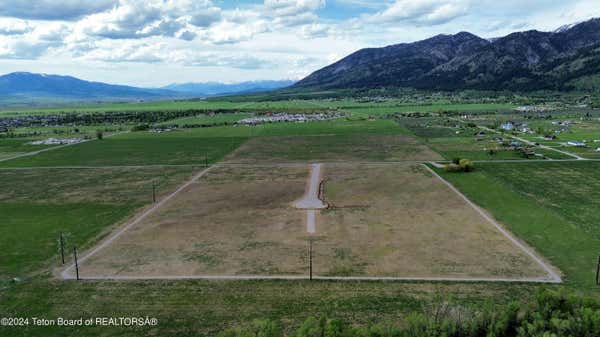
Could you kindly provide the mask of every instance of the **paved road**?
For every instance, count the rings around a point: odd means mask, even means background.
[[[299,209],[322,209],[327,206],[319,199],[319,187],[321,180],[321,170],[322,164],[317,163],[311,165],[311,174],[309,179],[308,188],[303,198],[295,203],[295,207]]]
[[[312,209],[308,210],[306,210],[306,222],[307,232],[310,234],[314,234],[316,231],[316,210]]]
[[[133,226],[139,223],[161,207],[171,199],[207,173],[213,168],[211,166],[195,175],[189,180],[178,188],[173,192],[139,215],[101,243],[91,250],[82,255],[78,259],[78,264],[80,265],[92,256],[108,246],[112,243]],[[63,270],[61,274],[63,279],[74,279],[73,271],[76,265],[73,263]]]
[[[303,198],[295,203],[295,207],[299,209],[306,209],[306,229],[309,234],[314,234],[316,231],[316,210],[326,208],[326,205],[319,198],[319,189],[322,178],[321,170],[322,164],[317,163],[311,165],[311,173],[309,179],[307,190]]]

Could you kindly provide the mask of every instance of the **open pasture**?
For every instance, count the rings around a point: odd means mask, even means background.
[[[566,162],[510,163],[478,163],[476,171],[468,174],[440,173],[448,180],[467,195],[472,200],[486,209],[514,233],[531,245],[565,273],[566,284],[587,290],[597,291],[595,276],[600,241],[598,225],[600,214],[598,210],[600,171],[600,163],[588,161],[572,161]]]
[[[402,135],[381,135],[365,134],[363,135],[324,135],[302,136],[258,137],[248,141],[226,158],[226,162],[237,163],[268,163],[291,162],[326,162],[353,161],[357,162],[374,161],[438,160],[443,158],[411,137]]]
[[[48,265],[49,259],[57,257],[58,249],[57,241],[60,232],[64,233],[69,249],[74,246],[83,247],[99,235],[129,215],[136,209],[152,202],[152,185],[156,185],[156,194],[158,198],[186,179],[191,173],[190,168],[139,168],[135,169],[46,169],[0,170],[0,229],[3,234],[0,238],[0,244],[3,248],[0,257],[0,279],[23,275]]]
[[[167,111],[190,110],[204,110],[208,111],[221,110],[235,110],[242,104],[223,100],[176,100],[174,101],[158,101],[135,103],[111,103],[91,105],[78,105],[51,107],[11,108],[0,110],[0,117],[11,116],[45,115],[52,114],[79,113],[110,112],[115,111],[141,112],[148,111]]]
[[[309,272],[309,240],[313,241],[312,248],[314,275],[322,277],[362,277],[516,279],[546,280],[547,275],[539,264],[506,237],[458,195],[422,166],[417,164],[372,165],[348,164],[324,164],[325,200],[331,207],[316,214],[316,232],[309,233],[305,212],[294,207],[294,202],[301,198],[306,188],[309,170],[306,165],[216,166],[147,217],[130,228],[84,262],[80,270],[81,276],[93,278],[118,278],[237,277],[307,277]]]
[[[0,160],[9,158],[17,155],[41,150],[53,147],[53,145],[32,145],[28,143],[32,141],[39,140],[39,138],[15,138],[13,139],[0,139]]]
[[[363,135],[399,135],[407,131],[390,120],[356,120],[343,118],[334,120],[304,123],[271,123],[254,126],[224,126],[175,130],[170,132],[156,133],[146,131],[125,133],[106,138],[66,147],[34,156],[1,162],[0,167],[37,167],[60,166],[121,166],[144,165],[203,165],[217,162],[236,149],[248,139],[264,136],[340,136],[338,143],[350,139],[351,145],[361,141]],[[396,146],[407,147],[416,146],[413,139],[397,137],[402,142]],[[310,155],[303,157],[297,153],[308,151],[306,147],[289,154],[301,158],[310,158]],[[427,152],[427,148],[420,146],[420,151]],[[352,150],[346,147],[340,150],[348,151]],[[425,155],[426,159],[437,158]],[[247,154],[244,150],[244,156],[254,154]],[[264,149],[256,148],[259,152]],[[297,137],[301,141],[303,137]]]
[[[308,173],[307,166],[295,167],[260,167],[248,168],[216,167],[175,197],[145,220],[131,228],[109,246],[90,258],[81,268],[82,276],[152,276],[217,275],[298,275],[307,273],[307,236],[303,212],[292,207],[292,203],[303,194]]]
[[[0,163],[5,167],[37,167],[60,166],[112,166],[155,165],[204,165],[221,159],[224,155],[238,147],[246,139],[239,137],[203,137],[193,132],[185,131],[159,134],[145,132],[133,132],[99,140],[82,143],[43,153],[30,157],[25,157],[7,161]]]
[[[421,165],[415,164],[383,165],[358,165],[333,164],[325,166],[325,178],[324,197],[330,208],[322,212],[317,232],[315,266],[319,274],[331,276],[460,277],[499,278],[544,277],[545,273],[533,259],[517,247],[457,194]]]

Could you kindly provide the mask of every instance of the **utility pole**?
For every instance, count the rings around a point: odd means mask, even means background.
[[[80,280],[79,275],[79,269],[77,257],[77,250],[75,246],[73,249],[73,251],[75,264],[76,274],[76,279],[79,280]]]
[[[152,198],[154,204],[156,201],[156,183],[154,180],[152,183]]]
[[[598,259],[596,275],[596,285],[600,285],[600,257],[599,255]]]
[[[313,260],[312,243],[312,239],[313,238],[309,239],[309,278],[312,282],[313,276]]]
[[[62,263],[63,265],[65,264],[64,251],[64,239],[63,234],[61,231],[59,238],[60,250]]]

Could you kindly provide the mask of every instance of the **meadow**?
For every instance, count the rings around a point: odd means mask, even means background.
[[[0,279],[7,279],[17,277],[23,277],[41,268],[55,265],[58,251],[58,238],[61,231],[68,242],[68,257],[70,261],[72,247],[86,248],[102,234],[131,214],[134,210],[152,202],[152,184],[157,187],[157,197],[163,195],[190,175],[190,168],[145,168],[136,170],[124,169],[44,169],[0,170],[0,213],[1,217],[0,226],[1,231],[0,242],[4,252],[0,257]]]
[[[246,138],[240,137],[198,137],[191,132],[183,136],[164,134],[141,133],[130,133],[74,145],[32,156],[20,158],[0,163],[0,167],[37,167],[60,166],[125,166],[148,165],[204,165],[215,162],[244,142]]]
[[[315,242],[313,246],[316,273],[333,276],[447,277],[484,278],[501,277],[506,278],[536,277],[545,278],[544,270],[522,251],[516,247],[491,224],[438,179],[421,165],[412,163],[388,165],[359,165],[346,163],[325,165],[325,175],[324,198],[330,207],[322,212]]]
[[[597,221],[599,215],[596,206],[597,192],[594,188],[600,179],[597,162],[564,162],[562,163],[503,163],[499,164],[487,163],[479,163],[475,172],[464,175],[440,172],[445,178],[461,190],[472,200],[487,210],[498,220],[519,237],[537,250],[563,272],[566,286],[584,291],[599,291],[594,279],[599,243]]]

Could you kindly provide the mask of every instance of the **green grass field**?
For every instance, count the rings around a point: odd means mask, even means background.
[[[256,319],[271,319],[281,323],[290,332],[309,316],[327,315],[360,325],[379,323],[401,325],[405,316],[412,312],[426,312],[444,303],[451,303],[458,306],[475,308],[487,305],[505,306],[514,298],[528,299],[535,295],[537,286],[516,284],[511,286],[500,284],[439,284],[391,282],[321,282],[299,281],[138,281],[122,282],[108,281],[72,282],[34,280],[4,286],[0,294],[0,314],[7,316],[19,314],[24,316],[77,318],[84,317],[127,317],[131,315],[158,318],[160,323],[155,327],[26,327],[22,328],[0,327],[3,336],[44,335],[84,335],[88,336],[129,335],[212,336],[224,329],[247,324]]]
[[[0,153],[17,153],[30,152],[47,148],[52,147],[52,145],[32,145],[27,143],[36,140],[40,138],[13,138],[11,139],[0,139]]]
[[[240,103],[221,101],[196,100],[194,101],[161,101],[137,103],[121,103],[88,105],[80,105],[52,107],[24,108],[17,109],[12,108],[0,110],[0,116],[11,116],[49,114],[55,114],[70,113],[74,112],[83,113],[106,112],[117,111],[121,112],[126,111],[131,112],[156,111],[199,110],[236,110],[240,105]]]
[[[599,291],[594,280],[600,240],[597,220],[600,216],[596,205],[599,196],[597,187],[600,182],[600,163],[590,162],[571,162],[549,163],[524,163],[478,164],[475,172],[464,174],[441,173],[447,179],[462,191],[471,199],[487,210],[514,233],[541,253],[564,272],[566,285],[584,291]]]
[[[239,137],[209,137],[205,138],[195,137],[191,132],[188,137],[180,137],[162,134],[131,133],[114,137],[78,144],[47,152],[34,156],[20,158],[2,162],[0,167],[55,166],[113,166],[136,165],[203,165],[207,162],[212,164],[239,146],[246,139]]]
[[[191,168],[146,168],[132,170],[128,169],[74,170],[48,169],[0,170],[0,219],[0,244],[3,248],[3,253],[0,257],[0,279],[25,275],[47,265],[49,260],[57,256],[57,242],[59,233],[63,232],[68,241],[69,249],[76,245],[82,248],[88,247],[92,239],[113,225],[118,223],[135,209],[152,202],[152,183],[158,186],[158,196],[162,195],[191,175]]]
[[[237,148],[248,139],[253,137],[292,136],[334,135],[349,138],[362,134],[376,134],[389,135],[406,133],[404,129],[390,120],[344,120],[304,123],[277,123],[254,126],[231,126],[213,127],[179,130],[160,134],[147,132],[134,132],[66,147],[37,155],[1,162],[0,167],[63,166],[111,166],[134,165],[204,165],[205,161],[215,163]],[[310,153],[310,149],[304,148],[300,150]]]

